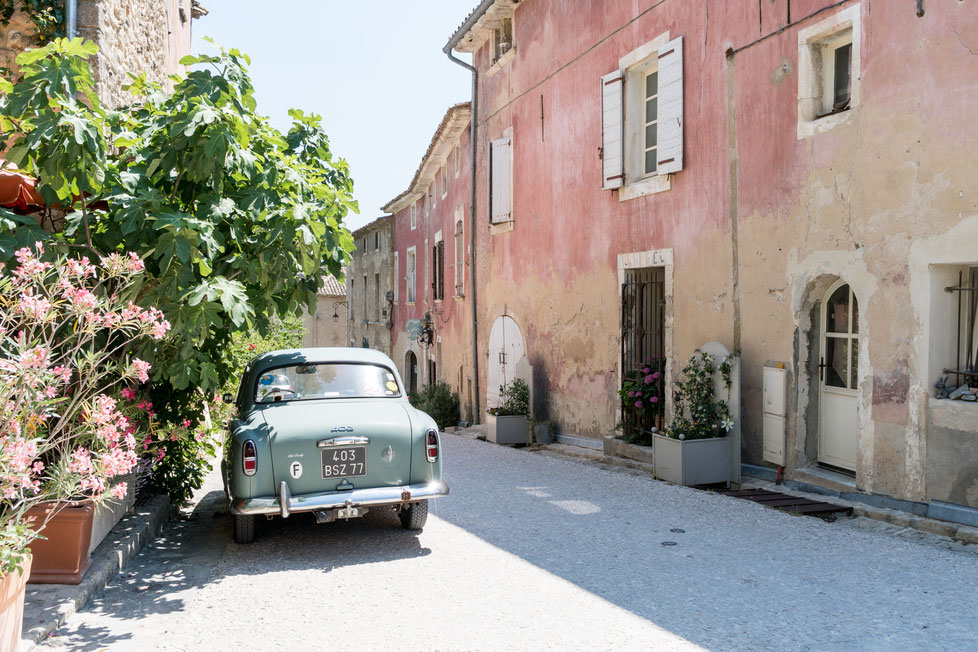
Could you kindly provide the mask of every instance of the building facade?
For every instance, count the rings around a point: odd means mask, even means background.
[[[349,346],[372,348],[391,356],[391,308],[393,300],[392,281],[393,257],[391,233],[392,216],[383,216],[353,232],[355,247],[347,272],[346,282],[349,322],[347,334]]]
[[[384,210],[392,214],[394,239],[394,313],[392,336],[393,358],[400,368],[410,393],[440,381],[448,384],[459,394],[462,420],[473,421],[474,383],[470,329],[471,309],[466,295],[467,283],[471,282],[469,266],[469,193],[471,172],[469,139],[470,104],[462,103],[450,108],[439,125],[409,187],[385,206]]]
[[[466,19],[445,49],[472,53],[479,87],[472,118],[478,129],[477,240],[479,351],[486,361],[481,384],[507,363],[496,352],[502,331],[531,361],[537,418],[555,421],[558,431],[588,446],[613,431],[620,414],[617,394],[623,373],[657,358],[663,360],[665,421],[669,422],[677,371],[692,352],[712,340],[740,353],[742,368],[742,459],[757,466],[782,466],[787,477],[845,492],[882,495],[917,512],[976,519],[978,504],[978,403],[966,383],[977,385],[976,287],[978,260],[978,200],[968,182],[978,168],[978,127],[969,108],[978,103],[978,67],[960,65],[978,50],[978,12],[956,0],[931,0],[923,4],[825,0],[746,2],[485,0]]]
[[[302,343],[302,347],[340,347],[347,346],[349,339],[347,332],[349,327],[347,309],[347,299],[345,286],[330,274],[324,280],[323,286],[317,294],[317,306],[314,312],[305,316],[303,322],[306,332]]]

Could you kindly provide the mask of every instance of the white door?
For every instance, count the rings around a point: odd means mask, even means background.
[[[487,407],[496,407],[499,403],[499,396],[501,388],[515,377],[515,365],[525,354],[525,349],[520,329],[514,320],[508,316],[501,316],[495,320],[490,332],[489,345],[487,400]]]
[[[818,462],[855,472],[858,446],[857,412],[859,335],[858,328],[858,304],[850,286],[839,280],[828,291],[823,302],[821,320],[821,345],[819,354],[820,400]]]

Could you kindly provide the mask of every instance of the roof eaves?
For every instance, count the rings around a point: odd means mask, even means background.
[[[356,238],[371,232],[384,223],[390,221],[393,215],[383,215],[352,232],[353,237]]]
[[[456,104],[449,108],[436,130],[407,190],[401,193],[382,207],[383,211],[392,214],[402,209],[406,200],[413,196],[419,197],[423,194],[423,190],[420,186],[423,173],[442,137],[452,124],[457,121],[461,122],[463,126],[471,119],[471,102],[467,101]]]

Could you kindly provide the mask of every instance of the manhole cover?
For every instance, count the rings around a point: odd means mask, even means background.
[[[670,530],[670,532],[675,533],[685,533],[685,530],[680,528],[674,528]]]
[[[677,544],[676,542],[672,541],[665,541],[661,542],[662,547],[663,546],[676,546]]]

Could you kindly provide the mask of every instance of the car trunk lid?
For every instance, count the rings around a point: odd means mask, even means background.
[[[410,481],[412,424],[408,412],[400,402],[371,399],[351,400],[328,399],[274,404],[262,410],[269,429],[273,472],[276,488],[284,479],[293,495],[360,488],[407,485]]]

